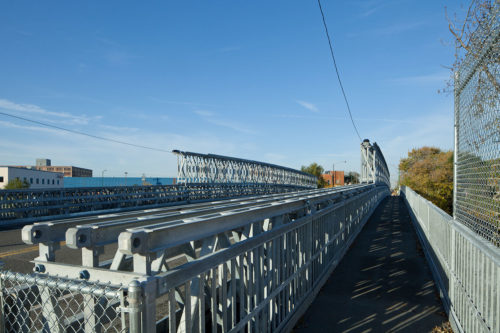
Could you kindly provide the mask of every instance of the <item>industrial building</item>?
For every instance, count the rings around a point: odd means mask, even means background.
[[[62,188],[64,185],[64,177],[62,173],[52,172],[25,168],[21,167],[5,166],[0,166],[0,189],[2,189],[7,185],[9,181],[16,179],[27,182],[30,186],[31,189],[46,188]]]
[[[72,166],[51,166],[51,159],[44,159],[38,158],[40,159],[36,159],[36,166],[20,166],[20,167],[53,172],[63,173],[65,177],[92,177],[92,170],[84,168]]]
[[[327,185],[326,187],[344,186],[344,171],[328,171],[320,176],[326,181]]]

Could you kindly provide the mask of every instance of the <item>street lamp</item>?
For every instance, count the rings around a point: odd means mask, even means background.
[[[101,186],[104,187],[104,178],[103,180],[104,174],[107,170],[108,169],[104,169],[102,172],[101,177],[101,182],[102,182]]]
[[[124,173],[125,175],[125,186],[127,186],[127,178],[128,172],[125,171]]]
[[[342,161],[340,161],[332,163],[332,169],[333,167],[332,176],[332,187],[335,187],[335,166],[334,168],[335,163],[346,163],[346,160]]]

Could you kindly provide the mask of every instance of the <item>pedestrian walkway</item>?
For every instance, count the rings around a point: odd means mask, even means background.
[[[408,211],[401,197],[388,197],[381,203],[356,239],[352,246],[305,314],[295,327],[294,332],[431,332],[435,326],[439,326],[447,320],[429,269],[412,225]]]

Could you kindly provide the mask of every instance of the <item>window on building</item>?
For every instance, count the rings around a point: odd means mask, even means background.
[[[30,178],[30,184],[33,184],[33,178]]]
[[[36,184],[39,184],[39,178],[36,178]]]
[[[55,184],[55,180],[53,178],[52,183],[53,186]]]
[[[45,179],[42,178],[42,184],[45,184]]]
[[[59,185],[59,180],[57,180],[57,185]]]
[[[0,182],[4,182],[4,177],[2,176],[0,176]]]

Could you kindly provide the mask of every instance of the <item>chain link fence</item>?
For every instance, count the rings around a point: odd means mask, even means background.
[[[456,194],[454,206],[456,220],[468,227],[485,239],[500,247],[500,93],[500,23],[499,6],[496,6],[489,22],[477,30],[473,36],[474,40],[473,47],[468,53],[456,74],[455,81],[455,88],[456,164]]]
[[[125,311],[125,292],[124,288],[104,284],[37,274],[24,274],[7,271],[0,271],[0,304],[1,308],[0,323],[0,332],[5,333],[30,332],[55,332],[60,333],[103,332],[128,332],[127,324],[128,316]]]

